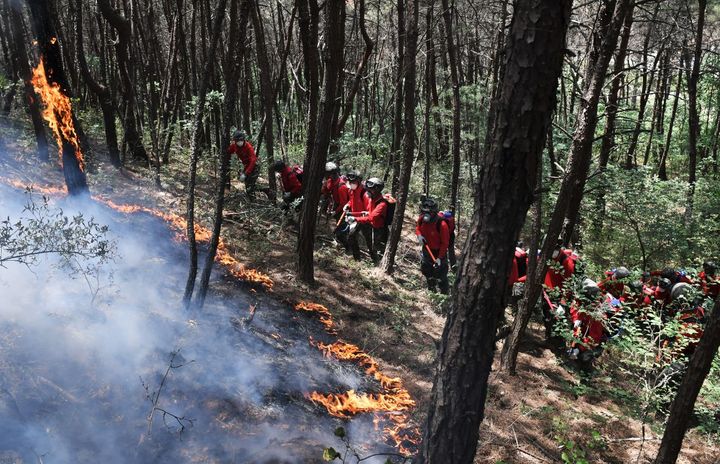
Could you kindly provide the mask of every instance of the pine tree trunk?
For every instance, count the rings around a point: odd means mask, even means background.
[[[720,297],[714,301],[714,310],[710,315],[702,336],[693,354],[676,395],[670,407],[669,415],[655,464],[671,464],[675,463],[680,452],[685,434],[694,410],[695,402],[705,380],[710,371],[714,359],[720,346]]]
[[[229,180],[230,155],[226,154],[224,148],[230,144],[230,134],[233,127],[238,127],[234,117],[238,96],[240,63],[238,55],[238,48],[232,45],[237,43],[240,29],[245,27],[247,23],[247,16],[238,16],[238,0],[230,0],[229,17],[230,22],[228,36],[228,43],[231,44],[228,48],[226,60],[226,87],[223,112],[223,134],[218,155],[220,159],[220,172],[216,187],[215,206],[212,234],[196,296],[195,305],[198,310],[203,308],[209,286],[211,274],[220,240],[223,221],[223,213],[225,197],[225,187]],[[250,0],[239,0],[246,4]]]
[[[461,111],[460,84],[458,72],[459,65],[458,61],[457,52],[453,38],[452,15],[448,0],[442,0],[443,16],[445,27],[446,41],[449,59],[452,88],[453,113],[452,148],[452,152],[453,166],[451,180],[451,210],[456,212],[457,206],[459,184],[460,162],[461,124]]]
[[[202,124],[206,99],[211,76],[210,67],[215,66],[217,45],[222,31],[222,22],[224,18],[227,4],[227,0],[219,0],[213,23],[213,30],[205,68],[207,72],[203,73],[198,91],[197,102],[193,119],[192,132],[193,136],[190,149],[190,169],[187,188],[188,192],[186,220],[187,224],[186,231],[190,253],[190,260],[188,277],[183,298],[184,304],[187,310],[190,305],[196,279],[198,264],[198,254],[195,231],[195,191],[197,171],[197,166],[202,145]]]
[[[689,186],[687,198],[687,205],[685,213],[685,223],[687,227],[691,224],[692,219],[697,166],[698,146],[698,139],[700,132],[700,124],[698,110],[697,96],[700,73],[700,68],[702,57],[702,43],[705,20],[705,12],[707,5],[707,0],[698,0],[699,11],[692,67],[688,77],[688,108],[689,116],[688,139],[689,143],[688,150],[689,163],[688,164],[688,180]]]
[[[504,76],[501,80],[496,108],[496,130],[490,150],[483,159],[476,190],[475,210],[460,264],[460,268],[438,354],[438,362],[419,463],[439,463],[471,464],[475,456],[480,424],[484,416],[484,406],[494,351],[496,323],[504,302],[508,276],[515,244],[531,203],[540,159],[556,101],[556,94],[565,48],[565,36],[570,19],[571,1],[549,0],[520,0],[516,2],[507,42]],[[537,59],[527,61],[527,55]]]
[[[5,8],[9,10],[10,25],[12,36],[12,44],[11,46],[15,70],[19,78],[24,82],[24,94],[26,102],[28,106],[28,113],[32,122],[37,148],[38,156],[40,160],[45,162],[49,161],[49,148],[44,125],[40,109],[38,96],[37,96],[31,83],[32,72],[25,43],[25,38],[23,32],[24,21],[18,4],[14,2]]]
[[[315,231],[316,227],[318,206],[322,182],[325,172],[325,166],[332,133],[333,121],[337,109],[339,92],[339,76],[343,68],[345,2],[341,0],[327,0],[325,8],[325,36],[328,43],[324,58],[324,85],[321,101],[317,127],[317,134],[313,150],[313,154],[303,179],[305,184],[301,226],[298,241],[298,277],[304,282],[310,284],[314,283],[314,267],[313,263]]]
[[[660,180],[666,181],[668,180],[667,171],[667,158],[669,153],[675,121],[676,119],[680,94],[680,90],[682,86],[682,73],[683,61],[681,60],[678,73],[678,77],[674,97],[673,106],[671,111],[671,115],[668,127],[667,135],[662,153],[659,161],[658,176]]]
[[[404,81],[404,125],[402,166],[398,186],[396,207],[389,233],[386,249],[379,267],[386,273],[392,274],[394,270],[395,258],[401,236],[410,184],[410,180],[416,145],[415,102],[416,80],[416,56],[418,49],[418,40],[419,0],[407,0],[405,36],[405,59],[403,63],[404,71],[403,75]]]

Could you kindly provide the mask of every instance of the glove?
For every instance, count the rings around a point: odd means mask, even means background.
[[[619,299],[615,298],[613,298],[610,302],[611,305],[615,307],[617,307],[621,306],[621,302]]]
[[[348,224],[352,224],[356,222],[356,218],[353,216],[348,216],[346,217],[346,221]]]
[[[574,320],[573,328],[577,328],[581,327],[582,323],[580,320],[576,320],[575,322]]]
[[[425,245],[426,241],[426,239],[421,235],[417,235],[417,239],[420,245]]]
[[[441,258],[437,258],[434,263],[433,266],[435,269],[439,269],[442,265],[442,260]]]
[[[247,177],[245,173],[244,173],[239,176],[239,181],[241,182],[245,182],[246,178]]]
[[[350,211],[350,207],[347,203],[343,208],[343,212],[346,213],[348,213]]]

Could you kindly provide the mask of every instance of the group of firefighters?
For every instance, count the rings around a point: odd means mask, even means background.
[[[668,268],[634,278],[626,267],[609,270],[600,282],[574,278],[579,257],[576,252],[558,245],[554,251],[545,277],[542,304],[547,338],[566,347],[570,358],[591,361],[602,349],[603,342],[621,332],[624,319],[633,318],[639,325],[651,331],[654,320],[665,322],[674,319],[679,320],[682,345],[667,337],[663,342],[673,354],[690,354],[702,332],[705,315],[702,296],[715,299],[720,292],[720,283],[714,262],[706,261],[701,272],[693,278],[685,273]],[[364,181],[360,171],[350,170],[343,175],[335,163],[327,162],[321,192],[321,212],[333,218],[335,238],[356,261],[362,258],[359,238],[363,237],[371,260],[377,264],[384,250],[395,209],[395,199],[384,191],[384,181],[374,176]],[[448,270],[455,267],[455,219],[452,211],[441,211],[437,201],[424,195],[420,200],[419,213],[414,227],[421,255],[420,268],[432,292],[449,293]],[[238,180],[245,183],[246,195],[254,200],[259,172],[255,151],[242,132],[237,131],[226,153],[237,155],[243,166]],[[283,191],[283,208],[288,210],[302,201],[302,169],[277,160],[271,168],[280,179]],[[515,251],[509,278],[509,288],[525,282],[528,266],[528,253],[520,243]],[[571,328],[572,336],[567,347],[565,338],[557,336],[565,323]],[[582,282],[579,288],[571,282]],[[654,319],[651,313],[660,315]]]
[[[720,293],[720,280],[715,262],[710,260],[704,262],[702,271],[695,275],[671,268],[640,274],[633,274],[625,267],[619,267],[606,271],[603,279],[597,282],[583,276],[576,276],[579,257],[576,252],[558,245],[552,254],[551,263],[545,276],[542,304],[547,338],[558,347],[565,347],[568,357],[590,363],[602,350],[602,344],[607,340],[623,333],[624,321],[633,320],[642,334],[654,340],[659,340],[662,349],[658,354],[658,361],[662,356],[671,361],[693,353],[702,334],[705,321],[705,304],[709,299],[715,300]],[[515,252],[509,285],[522,285],[526,278],[528,255],[520,243]],[[676,332],[661,330],[662,326],[676,322]],[[566,338],[561,336],[563,326],[569,328],[572,336]]]
[[[384,251],[395,208],[396,200],[389,194],[383,192],[385,185],[381,178],[371,177],[364,181],[361,172],[352,169],[343,175],[336,163],[328,162],[325,167],[325,177],[323,181],[321,205],[322,212],[335,219],[334,237],[357,260],[362,259],[359,237],[363,237],[373,263],[377,264]],[[423,196],[420,201],[419,215],[415,230],[421,251],[421,270],[431,291],[449,294],[448,269],[455,266],[455,221],[452,211],[441,211],[435,199]],[[246,196],[253,201],[257,190],[267,191],[256,186],[259,173],[256,152],[242,131],[236,131],[227,150],[228,155],[235,154],[242,164],[239,179],[245,186]],[[271,168],[279,177],[283,192],[283,209],[288,210],[302,201],[302,169],[296,166],[288,166],[282,161],[275,161]]]

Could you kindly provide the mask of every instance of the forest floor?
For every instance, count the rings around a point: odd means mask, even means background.
[[[444,319],[440,313],[445,298],[426,292],[420,273],[414,231],[406,225],[398,255],[395,276],[389,277],[377,271],[368,260],[356,263],[331,241],[332,225],[320,219],[315,259],[316,288],[309,288],[296,280],[294,274],[297,227],[266,200],[248,204],[235,181],[227,202],[223,235],[230,252],[244,264],[270,276],[276,282],[273,291],[277,298],[288,301],[307,300],[325,305],[332,312],[340,339],[357,345],[378,360],[384,372],[401,378],[418,404],[411,418],[421,426],[430,396],[436,346],[442,334]],[[485,420],[481,426],[476,463],[521,462],[585,462],[650,463],[656,453],[662,431],[662,421],[649,415],[643,424],[638,392],[632,378],[602,369],[602,365],[592,374],[581,374],[566,365],[543,344],[541,326],[532,322],[519,356],[517,377],[495,370],[491,373]],[[155,188],[152,170],[135,167],[118,171],[103,162],[89,177],[91,191],[119,202],[142,204],[183,215],[186,168],[180,163],[162,174],[162,191]],[[3,138],[2,147],[23,167],[15,175],[39,185],[63,185],[62,176],[56,165],[38,165],[29,148],[31,144],[27,137]],[[696,426],[688,432],[679,463],[717,463],[720,455],[720,432]],[[198,185],[198,220],[207,227],[211,224],[214,184],[212,168],[202,171]]]

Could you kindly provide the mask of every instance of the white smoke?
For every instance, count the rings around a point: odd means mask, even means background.
[[[99,275],[68,274],[54,256],[45,256],[34,267],[12,264],[0,269],[0,458],[46,463],[205,462],[320,462],[323,446],[343,447],[331,431],[340,424],[302,396],[308,391],[341,391],[371,387],[368,379],[354,366],[324,359],[318,350],[308,345],[308,337],[323,338],[319,323],[265,296],[250,294],[239,284],[216,273],[214,284],[228,288],[231,298],[210,298],[202,312],[190,315],[181,309],[180,298],[186,276],[185,247],[173,241],[175,233],[158,219],[144,213],[126,217],[89,200],[55,200],[69,214],[81,213],[111,227],[109,234],[117,244],[117,257],[102,267]],[[391,451],[372,430],[371,416],[352,420],[353,442],[366,441],[370,452]],[[21,216],[26,195],[0,185],[0,218]],[[173,352],[177,352],[174,363],[183,365],[169,371],[157,406],[178,418],[155,411],[149,435],[147,417],[153,405],[146,399],[159,389]],[[251,304],[258,304],[255,318],[244,329],[242,322]]]

